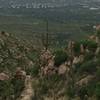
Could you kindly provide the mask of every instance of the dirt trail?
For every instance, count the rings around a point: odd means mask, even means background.
[[[32,86],[32,81],[31,76],[26,76],[25,84],[25,88],[21,95],[17,100],[32,100],[32,96],[34,96],[34,92]]]

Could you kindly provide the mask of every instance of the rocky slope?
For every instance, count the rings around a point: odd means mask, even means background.
[[[99,100],[100,96],[100,44],[100,32],[98,26],[96,34],[90,35],[87,39],[79,41],[69,41],[67,44],[66,48],[59,48],[59,50],[53,50],[49,48],[44,49],[40,48],[40,50],[34,51],[33,46],[29,45],[28,46],[26,41],[22,42],[11,35],[7,33],[3,32],[0,33],[0,53],[1,57],[0,68],[0,92],[0,100]],[[37,55],[34,55],[36,51]]]

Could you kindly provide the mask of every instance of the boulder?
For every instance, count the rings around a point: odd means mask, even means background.
[[[63,64],[59,66],[58,70],[58,74],[61,75],[65,74],[68,70],[69,72],[69,68],[64,64]]]
[[[0,73],[0,81],[9,80],[9,76],[8,75],[4,73]]]

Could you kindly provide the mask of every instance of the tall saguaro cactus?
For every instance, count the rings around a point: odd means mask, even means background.
[[[49,40],[48,42],[49,37],[48,28],[48,20],[46,20],[46,51],[48,49],[49,43],[48,44]]]
[[[49,31],[48,27],[49,29],[48,24],[48,20],[44,21],[46,22],[46,33],[44,34],[42,34],[42,43],[46,50],[48,49],[49,43]]]

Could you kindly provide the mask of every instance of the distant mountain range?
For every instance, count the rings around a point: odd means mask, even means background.
[[[100,0],[0,0],[0,8],[19,8],[23,7],[28,8],[39,8],[43,7],[41,8],[54,7],[59,7],[66,6],[72,4],[72,5],[76,4],[80,4],[89,3],[90,4],[96,2],[100,2]]]
[[[57,5],[57,7],[61,6],[65,6],[66,3],[69,3],[69,0],[66,2],[66,0],[0,0],[0,7],[3,8],[4,7],[9,8],[7,7],[12,8],[18,8],[22,7],[29,8],[36,8],[45,7],[43,8],[50,7],[56,7]]]

